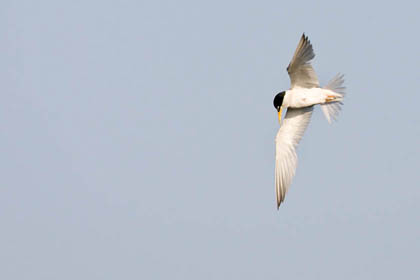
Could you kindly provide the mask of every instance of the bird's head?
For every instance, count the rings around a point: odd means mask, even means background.
[[[273,104],[277,111],[278,111],[278,116],[280,124],[281,122],[282,106],[285,94],[285,91],[281,91],[283,92],[278,93],[275,97],[273,101]]]

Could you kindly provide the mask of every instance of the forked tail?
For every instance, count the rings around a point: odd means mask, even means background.
[[[332,121],[337,119],[338,114],[341,109],[341,105],[343,105],[344,104],[340,101],[332,101],[334,102],[324,103],[326,104],[321,104],[321,108],[328,122],[331,123]],[[339,95],[344,96],[345,94],[345,87],[343,86],[344,80],[344,75],[340,74],[337,74],[334,78],[329,81],[329,83],[323,88],[330,90]]]

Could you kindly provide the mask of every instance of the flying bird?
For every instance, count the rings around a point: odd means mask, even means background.
[[[287,68],[288,73],[291,81],[291,89],[278,93],[275,97],[273,101],[274,106],[278,112],[278,116],[280,127],[275,140],[276,145],[275,168],[275,184],[277,204],[277,209],[283,201],[294,177],[297,165],[297,159],[296,148],[302,137],[310,121],[314,106],[319,104],[326,118],[329,123],[336,119],[341,107],[345,92],[344,81],[344,75],[338,74],[325,86],[321,88],[318,81],[316,74],[310,62],[315,56],[312,46],[307,36],[303,34],[299,42],[292,59]],[[282,122],[281,118],[283,110],[288,109]]]

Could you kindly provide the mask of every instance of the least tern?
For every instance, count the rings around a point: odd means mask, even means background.
[[[297,166],[297,161],[296,148],[304,133],[310,121],[314,106],[319,104],[326,118],[329,123],[336,119],[341,107],[345,92],[344,81],[344,75],[337,74],[325,87],[320,87],[316,74],[310,62],[315,56],[312,46],[307,36],[303,34],[299,42],[292,59],[287,68],[288,73],[291,81],[291,89],[278,93],[275,97],[273,101],[274,106],[278,112],[278,116],[280,127],[276,137],[275,183],[277,203],[277,209],[283,201],[289,188]],[[281,117],[283,109],[288,109],[282,122]]]

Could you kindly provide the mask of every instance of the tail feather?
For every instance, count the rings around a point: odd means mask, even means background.
[[[334,102],[330,102],[325,104],[321,104],[321,108],[328,122],[331,124],[333,120],[337,120],[338,114],[340,112],[342,103],[341,101],[336,101]],[[323,88],[328,89],[344,97],[346,88],[343,86],[344,80],[344,75],[340,74],[337,74],[334,78],[330,80],[328,84]]]

